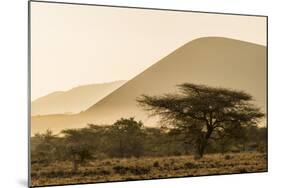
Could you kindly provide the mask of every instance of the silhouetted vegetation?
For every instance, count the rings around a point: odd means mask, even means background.
[[[143,127],[142,123],[131,119],[119,119],[114,125],[108,126],[97,126],[89,125],[85,128],[64,130],[60,136],[54,135],[49,131],[43,134],[38,134],[33,137],[31,141],[32,147],[32,163],[48,164],[57,161],[69,161],[73,163],[73,171],[77,170],[79,164],[87,164],[87,161],[91,161],[96,159],[117,158],[139,157],[150,156],[158,157],[161,156],[172,156],[193,154],[194,151],[193,146],[185,142],[185,134],[162,128],[149,128]],[[266,152],[267,144],[267,129],[255,127],[244,127],[239,131],[243,132],[243,137],[223,137],[218,140],[210,140],[205,153],[221,153],[251,151]]]
[[[179,85],[181,93],[180,94],[157,96],[152,96],[143,95],[138,101],[146,110],[150,111],[152,115],[158,115],[162,118],[162,122],[171,125],[173,129],[177,129],[181,133],[186,133],[185,142],[189,143],[194,146],[196,157],[201,158],[203,155],[210,139],[220,140],[222,146],[226,144],[228,137],[232,138],[236,137],[238,139],[243,136],[244,127],[255,126],[257,125],[259,119],[265,115],[259,111],[260,109],[251,104],[252,96],[242,91],[236,91],[228,89],[208,87],[203,85],[198,85],[186,83]]]

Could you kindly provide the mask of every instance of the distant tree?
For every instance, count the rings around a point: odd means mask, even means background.
[[[112,126],[110,130],[111,141],[113,142],[113,146],[112,150],[113,154],[117,149],[117,156],[120,157],[135,156],[137,157],[141,155],[143,149],[142,140],[141,135],[142,137],[142,130],[143,124],[140,120],[139,122],[134,120],[134,118],[130,118],[126,119],[127,118],[122,118],[118,120],[112,125]]]
[[[176,128],[184,130],[188,136],[186,137],[188,143],[192,143],[196,150],[196,157],[199,158],[203,157],[209,139],[211,139],[215,132],[226,133],[231,131],[229,130],[236,130],[243,126],[257,125],[258,121],[265,115],[259,109],[251,103],[252,96],[242,91],[237,91],[229,89],[210,87],[204,85],[200,85],[185,83],[178,86],[180,90],[180,94],[168,94],[161,96],[150,96],[144,95],[137,99],[137,100],[144,109],[151,112],[151,115],[159,115],[164,123],[168,123]]]
[[[266,152],[267,148],[267,128],[265,127],[246,127],[244,130],[245,137],[239,142],[240,146],[242,146],[243,150],[248,150],[253,151],[253,150],[261,152]]]
[[[53,161],[55,160],[55,156],[56,148],[55,146],[57,137],[58,136],[54,135],[52,131],[48,129],[45,133],[40,133],[42,134],[36,133],[33,139],[34,140],[36,140],[36,144],[32,149],[32,161],[36,161],[40,163],[43,163],[48,164]]]
[[[144,135],[143,139],[144,143],[144,149],[145,153],[143,154],[150,156],[154,155],[158,155],[162,152],[160,151],[162,147],[161,146],[163,142],[164,132],[163,134],[162,130],[156,127],[146,127],[144,130]]]
[[[93,152],[93,150],[91,146],[90,140],[87,139],[87,132],[79,129],[69,129],[61,131],[63,135],[64,133],[64,137],[65,143],[64,150],[62,151],[64,155],[62,155],[63,159],[70,160],[72,163],[72,169],[73,171],[77,171],[79,167],[79,165],[84,164],[89,160],[91,160],[93,156],[92,150]]]

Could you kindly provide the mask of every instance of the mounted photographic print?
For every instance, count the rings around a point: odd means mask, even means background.
[[[31,1],[29,5],[29,78],[30,82],[29,147],[30,187],[140,180],[242,173],[267,172],[267,25],[267,16],[261,16],[170,10],[66,3]]]

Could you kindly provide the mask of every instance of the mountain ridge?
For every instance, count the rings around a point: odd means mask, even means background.
[[[90,106],[94,104],[104,97],[105,97],[113,91],[119,87],[127,81],[124,80],[117,81],[102,83],[96,83],[92,84],[80,85],[64,91],[56,91],[48,94],[44,96],[40,97],[33,101],[32,101],[31,105],[32,115],[42,115],[55,114],[74,113],[78,113],[86,109]]]

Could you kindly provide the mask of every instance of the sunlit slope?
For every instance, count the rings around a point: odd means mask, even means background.
[[[195,40],[178,49],[146,70],[94,105],[85,112],[87,114],[97,116],[99,121],[106,122],[111,122],[120,117],[125,117],[134,116],[137,118],[143,118],[143,110],[137,106],[136,98],[143,94],[156,95],[175,91],[176,85],[185,82],[230,88],[247,91],[254,96],[256,105],[265,108],[266,88],[266,48],[262,46],[250,43],[224,38],[209,37]]]

